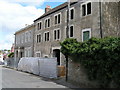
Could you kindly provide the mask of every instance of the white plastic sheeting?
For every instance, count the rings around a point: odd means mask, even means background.
[[[38,75],[39,75],[39,71],[38,62],[39,58],[31,58],[33,57],[28,58],[24,57],[25,58],[21,58],[18,64],[18,70],[19,70],[31,73]]]
[[[40,59],[39,60],[39,66],[40,74],[38,75],[50,78],[57,78],[57,58],[42,58]]]
[[[23,57],[25,58],[21,58],[18,64],[18,70],[19,70],[31,73],[45,77],[50,78],[57,78],[57,58],[41,58],[27,57],[29,58]]]

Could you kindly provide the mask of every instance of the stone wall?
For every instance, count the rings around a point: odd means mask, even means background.
[[[119,24],[120,26],[119,21],[120,17],[118,16],[120,16],[119,11],[119,3],[117,2],[106,2],[102,3],[102,23],[103,37],[110,36],[120,36],[120,35]]]
[[[68,81],[74,84],[75,85],[80,86],[82,88],[89,88],[98,87],[98,85],[96,81],[90,81],[88,78],[84,68],[82,67],[80,63],[76,63],[71,60],[71,62],[69,59],[68,69],[69,67],[68,72]]]

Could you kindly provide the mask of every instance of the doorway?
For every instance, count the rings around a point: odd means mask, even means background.
[[[60,65],[60,50],[58,49],[54,49],[53,52],[53,57],[57,57],[57,64]]]

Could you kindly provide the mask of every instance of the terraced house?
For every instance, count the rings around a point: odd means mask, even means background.
[[[92,37],[102,38],[108,36],[120,36],[120,2],[92,2],[87,0],[82,2],[82,0],[77,1],[79,2],[73,2],[70,4],[69,26],[69,30],[70,31],[66,32],[67,24],[67,19],[68,3],[63,3],[63,4],[52,9],[51,8],[50,6],[47,6],[43,15],[35,20],[34,21],[35,26],[34,45],[34,56],[39,57],[57,57],[58,61],[58,65],[64,65],[65,63],[64,59],[65,61],[64,54],[63,56],[61,52],[60,54],[60,42],[66,39],[66,33],[70,34],[69,35],[69,38],[76,38],[77,40],[82,42],[83,41],[87,40]]]
[[[69,30],[67,33],[67,18],[68,4],[67,2],[60,5],[52,9],[49,5],[45,9],[45,13],[41,16],[35,20],[34,19],[34,24],[28,26],[20,30],[15,33],[15,58],[28,57],[57,57],[58,65],[65,65],[65,58],[60,51],[61,45],[60,47],[60,42],[64,40],[67,36],[68,33],[69,38],[76,38],[77,40],[82,42],[83,41],[87,40],[92,37],[103,38],[103,37],[112,36],[120,36],[120,2],[94,2],[86,0],[86,1],[79,0],[76,2],[71,2],[69,10]]]
[[[15,33],[15,52],[14,50],[15,54],[15,59],[17,60],[23,57],[33,57],[33,50],[34,52],[33,47],[33,43],[35,42],[33,42],[34,24],[30,25],[28,25]]]

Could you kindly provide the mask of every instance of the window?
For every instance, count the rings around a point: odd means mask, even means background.
[[[60,14],[58,14],[58,25],[60,22]]]
[[[56,30],[54,30],[54,40],[59,40],[60,38],[60,30],[58,29]]]
[[[45,19],[45,28],[51,27],[50,26],[50,17],[49,19]]]
[[[91,14],[91,3],[88,3],[87,6],[87,15]]]
[[[37,51],[36,53],[36,57],[41,57],[41,51]]]
[[[70,33],[69,37],[73,37],[73,26],[70,26]]]
[[[82,16],[85,16],[86,14],[86,6],[84,4],[82,7]]]
[[[39,22],[37,25],[37,29],[40,30],[42,29],[42,22]]]
[[[90,39],[91,37],[91,29],[85,29],[83,30],[82,31],[82,41],[85,41]]]
[[[55,24],[57,24],[57,16],[55,16]]]
[[[74,19],[74,10],[73,7],[70,11],[70,19]]]
[[[46,32],[44,33],[45,39],[45,41],[49,41],[50,36],[49,33],[50,32]]]
[[[40,43],[42,41],[41,38],[41,34],[40,34],[38,35],[37,36],[37,43]]]
[[[60,24],[61,22],[61,14],[58,14],[54,16],[54,20],[55,24]]]
[[[39,30],[39,28],[40,24],[38,22],[37,26],[37,30]]]
[[[66,35],[67,35],[67,33],[68,33],[68,37],[69,37],[71,38],[74,37],[74,26],[72,25],[69,28],[68,32],[67,32],[67,27],[65,27],[66,28]],[[67,36],[66,37],[67,37]]]
[[[91,14],[91,5],[92,7],[91,2],[87,3],[82,5],[82,16],[85,16]]]

